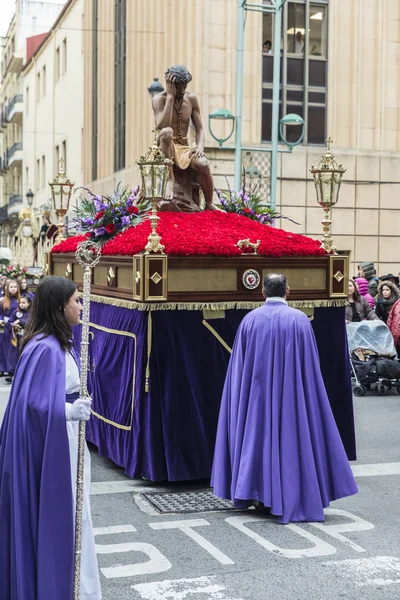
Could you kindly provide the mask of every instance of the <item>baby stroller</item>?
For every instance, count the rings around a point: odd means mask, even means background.
[[[371,321],[365,320],[361,322],[350,323],[346,325],[351,367],[355,384],[354,391],[355,396],[364,396],[367,390],[372,390],[384,396],[388,390],[395,386],[400,395],[400,363],[397,358],[397,354],[392,335],[385,322],[376,320]]]

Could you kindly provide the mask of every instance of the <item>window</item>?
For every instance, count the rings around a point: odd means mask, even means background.
[[[317,144],[324,144],[326,136],[327,74],[327,22],[328,0],[313,1],[309,0],[291,0],[284,5],[282,19],[280,83],[280,117],[293,112],[303,117],[305,124],[304,143]],[[262,87],[262,141],[271,141],[273,69],[273,60],[274,48],[264,43],[274,39],[274,20],[272,15],[267,14],[263,16]],[[299,127],[287,126],[285,133],[286,140],[293,142],[299,138]]]
[[[31,187],[29,180],[29,169],[27,166],[25,169],[25,186],[23,186],[27,189],[30,189]]]
[[[64,160],[64,169],[66,173],[67,171],[67,143],[65,139],[62,143],[62,157]]]
[[[61,67],[60,58],[60,48],[59,46],[56,50],[55,57],[55,81],[58,81],[60,77],[60,65]]]
[[[46,162],[45,155],[43,155],[42,158],[42,182],[41,189],[45,188],[46,184]]]
[[[25,110],[26,116],[30,116],[29,115],[30,99],[29,86],[26,87],[25,100]]]
[[[40,190],[40,159],[37,159],[36,162],[36,191]]]
[[[37,73],[37,82],[36,97],[37,101],[39,101],[41,97],[41,72]]]
[[[92,158],[92,179],[94,182],[97,178],[97,153],[98,131],[98,50],[98,0],[93,0],[92,15],[92,52],[93,56],[92,65],[92,138],[91,142]]]
[[[46,66],[44,66],[42,72],[42,95],[43,97],[46,93]]]
[[[55,174],[57,173],[59,168],[60,152],[60,147],[58,144],[55,149]]]
[[[313,56],[319,56],[326,57],[327,53],[327,30],[326,7],[319,5],[310,5],[309,32],[309,54]]]
[[[63,41],[62,46],[63,50],[62,55],[62,74],[65,74],[67,69],[67,40],[66,37]]]
[[[115,24],[114,47],[115,54],[114,58],[115,62],[115,84],[114,107],[114,167],[115,171],[125,168],[125,136],[126,92],[126,0],[115,0]]]

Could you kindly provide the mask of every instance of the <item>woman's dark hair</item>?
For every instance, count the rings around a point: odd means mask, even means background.
[[[22,292],[22,282],[25,281],[26,285],[26,289],[23,291],[28,291],[29,289],[28,283],[26,277],[18,277],[17,280],[19,284],[21,290]]]
[[[39,334],[45,337],[53,335],[57,338],[63,350],[69,349],[71,345],[72,330],[65,317],[64,312],[65,305],[69,300],[77,289],[77,285],[72,281],[63,277],[49,276],[44,279],[38,286],[33,300],[29,321],[25,329],[25,333],[23,337],[20,350],[21,352],[31,339]]]
[[[353,284],[354,288],[354,290],[353,297],[354,301],[360,301],[360,293],[357,284],[354,279],[350,279],[349,282]]]

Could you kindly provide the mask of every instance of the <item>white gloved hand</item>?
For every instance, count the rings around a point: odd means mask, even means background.
[[[80,420],[88,421],[90,417],[91,413],[91,406],[92,402],[90,397],[86,397],[77,399],[73,404],[66,402],[66,420],[70,422],[71,421],[82,421]]]

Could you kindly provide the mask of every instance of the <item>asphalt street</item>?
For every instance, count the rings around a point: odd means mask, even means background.
[[[400,395],[393,393],[384,397],[369,396],[354,399],[358,446],[358,460],[352,464],[359,488],[359,495],[333,503],[326,511],[326,522],[322,524],[302,524],[278,525],[274,518],[258,515],[254,510],[244,511],[225,510],[213,512],[160,513],[146,495],[159,492],[179,493],[178,505],[186,499],[185,493],[207,491],[207,482],[159,485],[144,481],[132,481],[110,461],[100,457],[92,446],[92,510],[104,600],[325,600],[354,599],[377,600],[397,600],[400,596],[400,518],[399,501],[400,479],[400,450],[399,441]],[[8,390],[0,380],[0,418],[8,398]]]

